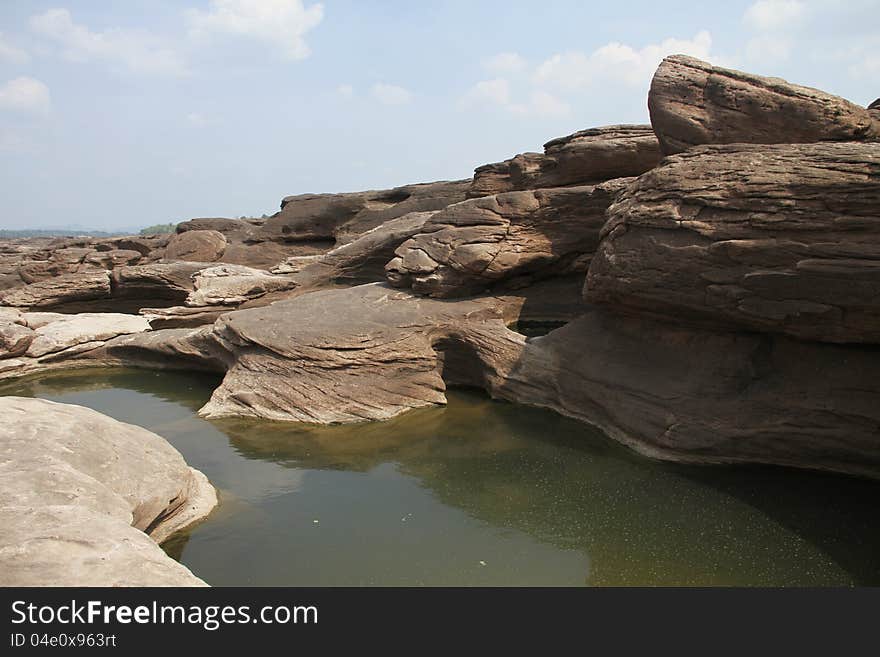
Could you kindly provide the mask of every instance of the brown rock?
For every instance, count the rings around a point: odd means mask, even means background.
[[[34,337],[34,332],[27,327],[20,324],[6,321],[0,318],[0,359],[13,358],[21,355],[26,352]]]
[[[665,154],[676,153],[700,144],[755,143],[807,143],[825,141],[878,140],[880,133],[867,110],[841,98],[811,88],[795,85],[778,78],[769,78],[717,67],[688,56],[674,55],[664,59],[654,75],[649,94],[648,105],[652,124]]]
[[[609,220],[603,231],[603,239],[590,268],[586,289],[589,300],[634,312],[748,330],[779,332],[806,339],[836,342],[880,342],[880,144],[829,143],[817,144],[760,146],[740,145],[703,147],[666,159],[663,165],[637,179],[609,210]]]
[[[389,282],[396,287],[411,287],[415,292],[436,297],[462,296],[471,294],[503,280],[526,277],[530,279],[585,270],[599,242],[599,232],[605,221],[605,211],[616,195],[631,179],[618,179],[598,185],[511,192],[470,200],[449,207],[430,218],[422,228],[422,232],[400,246],[386,268]]]
[[[0,303],[11,306],[30,308],[49,308],[75,302],[84,302],[109,298],[111,293],[109,273],[102,269],[74,274],[67,274],[41,280],[26,286],[12,289],[0,294]]]
[[[476,169],[468,197],[473,198],[511,191],[578,185],[593,184],[612,179],[639,175],[655,166],[661,158],[658,142],[650,125],[616,125],[589,129],[549,141],[544,146],[544,153],[524,153],[503,162],[485,165]]]
[[[176,234],[169,241],[164,253],[164,259],[170,261],[180,260],[194,262],[216,262],[223,254],[227,245],[226,237],[220,232],[213,230],[192,230]]]
[[[412,212],[434,211],[463,200],[470,184],[469,180],[408,185],[388,190],[372,191],[338,194],[309,194],[287,197],[282,200],[281,211],[266,221],[261,230],[266,239],[279,239],[287,241],[350,241],[360,234],[385,222]]]

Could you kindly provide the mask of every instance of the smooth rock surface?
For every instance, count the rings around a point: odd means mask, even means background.
[[[0,397],[0,496],[0,586],[199,586],[205,583],[164,553],[157,542],[208,514],[216,504],[216,492],[201,473],[187,466],[182,457],[162,438],[142,428],[124,424],[87,408],[30,398]]]
[[[805,143],[827,141],[880,140],[880,129],[866,109],[839,97],[814,89],[793,84],[778,78],[770,78],[718,67],[686,55],[674,55],[665,58],[655,73],[649,92],[648,104],[652,125],[665,154],[677,153],[699,144],[754,143]]]
[[[79,313],[44,325],[33,331],[33,337],[26,355],[33,358],[60,351],[79,345],[105,341],[120,335],[142,332],[150,329],[149,323],[144,316],[113,313]]]
[[[222,256],[227,246],[227,240],[223,233],[213,230],[189,230],[174,235],[169,241],[164,254],[164,259],[170,261],[179,260],[195,262],[214,262]]]
[[[296,282],[289,277],[269,274],[268,272],[239,265],[220,265],[203,269],[193,275],[194,289],[186,298],[186,305],[193,307],[220,305],[238,305],[248,300],[260,297],[268,293],[291,289],[296,286]]]

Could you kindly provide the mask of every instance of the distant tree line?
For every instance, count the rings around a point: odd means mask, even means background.
[[[140,235],[151,235],[168,233],[172,233],[176,231],[176,223],[166,223],[164,224],[157,224],[146,227],[140,230]]]

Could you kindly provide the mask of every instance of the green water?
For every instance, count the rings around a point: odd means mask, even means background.
[[[163,435],[220,490],[221,505],[205,522],[165,543],[165,550],[213,585],[880,585],[880,486],[876,482],[773,468],[701,468],[662,464],[634,455],[590,428],[548,412],[491,401],[475,392],[451,392],[448,407],[413,411],[389,422],[333,427],[311,427],[252,421],[205,421],[195,415],[218,381],[211,376],[119,369],[53,375],[6,385],[0,392],[84,405]]]

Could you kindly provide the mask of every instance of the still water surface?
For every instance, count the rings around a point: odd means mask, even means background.
[[[32,396],[90,407],[120,420],[146,427],[166,438],[219,489],[222,504],[205,522],[165,543],[164,549],[212,585],[823,585],[880,584],[880,486],[875,482],[774,468],[700,468],[659,463],[636,456],[589,427],[545,411],[492,401],[477,393],[452,391],[447,407],[413,411],[389,422],[329,427],[238,420],[206,421],[195,415],[219,381],[213,376],[125,369],[101,370],[51,375],[3,386],[0,393]]]

